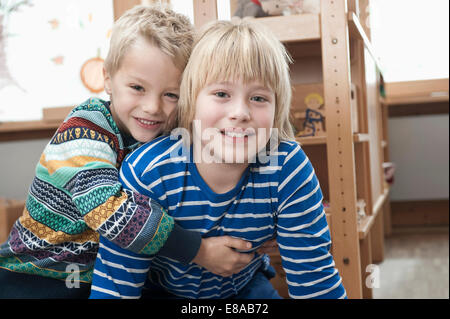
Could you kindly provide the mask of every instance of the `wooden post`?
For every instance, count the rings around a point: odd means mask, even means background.
[[[384,207],[386,207],[387,199],[386,198],[380,210],[377,214],[373,225],[371,231],[371,237],[372,263],[381,263],[384,259],[384,226],[383,222],[384,212]]]
[[[114,20],[116,20],[126,11],[137,5],[141,4],[141,0],[113,0]]]
[[[363,284],[362,289],[363,299],[373,299],[373,291],[371,287],[367,285],[367,281],[368,277],[371,273],[367,271],[367,266],[372,265],[372,240],[370,232],[365,238],[360,241],[361,251],[361,262],[362,284]]]
[[[217,0],[194,0],[194,22],[196,29],[211,21],[217,20],[218,16],[217,11]]]
[[[332,231],[333,249],[336,265],[343,279],[343,283],[349,298],[362,298],[361,263],[360,259],[359,240],[356,211],[356,190],[355,159],[351,118],[351,89],[349,36],[347,14],[347,4],[346,0],[321,1],[322,59],[327,125],[327,146],[331,212],[333,223]]]

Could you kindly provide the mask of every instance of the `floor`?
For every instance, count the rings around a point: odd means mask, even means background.
[[[373,295],[374,299],[449,299],[449,227],[428,227],[426,228],[412,228],[394,229],[392,235],[386,238],[385,243],[385,257],[383,262],[379,264],[379,280],[374,282]],[[375,276],[375,271],[371,273]]]

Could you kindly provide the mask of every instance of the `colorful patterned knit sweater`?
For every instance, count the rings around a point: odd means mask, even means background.
[[[98,99],[91,99],[72,110],[46,147],[36,168],[36,174],[29,191],[23,215],[16,221],[7,241],[0,246],[0,267],[15,272],[34,274],[60,279],[64,279],[73,272],[73,267],[66,266],[75,264],[79,270],[80,282],[90,282],[92,278],[92,271],[98,248],[99,234],[118,245],[131,251],[151,255],[159,251],[164,245],[174,227],[173,219],[157,204],[145,196],[122,189],[118,176],[118,170],[126,154],[139,145],[133,140],[127,144],[126,137],[122,135],[114,121],[109,109],[109,103]]]

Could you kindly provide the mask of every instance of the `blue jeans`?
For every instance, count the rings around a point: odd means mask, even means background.
[[[269,280],[275,276],[275,271],[270,265],[267,270],[261,269],[257,271],[253,277],[247,284],[244,288],[242,288],[236,296],[232,297],[232,299],[283,299],[273,287]]]
[[[264,270],[262,269],[258,270],[250,281],[239,292],[236,296],[232,297],[232,299],[283,299],[273,287],[269,280],[275,277],[275,270],[270,265],[269,268]]]
[[[19,273],[0,268],[0,299],[88,299],[90,292],[91,283],[80,283],[80,288],[68,288],[64,280],[55,279],[37,275]]]

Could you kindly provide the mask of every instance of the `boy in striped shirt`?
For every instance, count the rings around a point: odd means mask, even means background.
[[[346,293],[330,251],[331,241],[322,201],[322,193],[312,165],[300,146],[295,140],[289,120],[291,89],[288,64],[290,59],[283,46],[272,33],[253,22],[231,22],[219,21],[207,26],[198,39],[184,73],[180,91],[178,118],[181,129],[144,145],[126,158],[121,169],[120,177],[124,187],[151,197],[167,209],[169,214],[184,228],[200,232],[203,238],[226,235],[252,242],[252,252],[276,235],[291,298],[346,298]],[[164,256],[148,257],[127,252],[101,237],[101,246],[96,260],[91,298],[138,297],[142,295],[159,298],[164,291],[166,297],[185,298],[279,298],[266,275],[269,265],[268,255],[255,254],[251,263],[238,273],[227,277],[214,274],[194,263],[185,265]]]
[[[90,99],[73,109],[46,147],[36,168],[36,175],[30,188],[23,215],[16,221],[7,241],[0,246],[0,298],[85,298],[89,297],[94,263],[98,248],[99,234],[128,250],[149,255],[160,254],[174,258],[184,264],[194,260],[217,273],[232,273],[240,269],[252,259],[247,256],[233,252],[230,247],[246,247],[244,241],[227,237],[217,238],[206,241],[196,232],[184,230],[151,198],[122,188],[119,178],[119,168],[126,154],[142,143],[150,141],[162,133],[177,105],[181,75],[192,49],[193,28],[187,17],[168,9],[143,6],[137,6],[123,15],[114,26],[109,53],[105,61],[105,89],[112,101],[104,101],[97,98]]]

